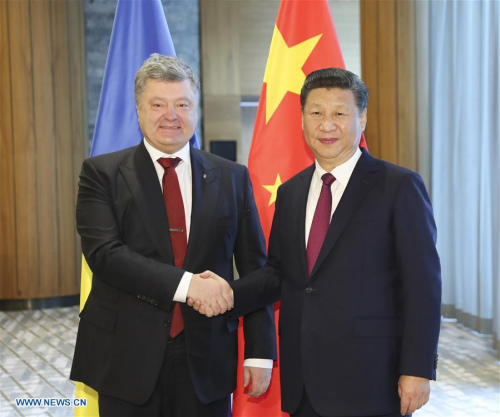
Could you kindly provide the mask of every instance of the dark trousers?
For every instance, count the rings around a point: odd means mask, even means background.
[[[326,417],[328,416],[323,416],[317,413],[313,408],[311,404],[307,395],[306,391],[304,389],[301,402],[296,412],[290,415],[293,417]],[[372,416],[359,416],[362,417],[402,417],[399,411],[391,414]],[[411,415],[407,415],[406,417],[411,417]]]
[[[135,405],[119,399],[99,394],[99,411],[100,417],[209,417],[227,417],[230,410],[230,396],[206,405],[200,402],[194,390],[189,373],[188,367],[184,334],[182,333],[174,339],[169,341],[159,378],[150,399],[144,405]]]

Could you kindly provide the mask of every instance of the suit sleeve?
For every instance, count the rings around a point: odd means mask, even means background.
[[[433,216],[431,204],[423,182],[418,174],[405,175],[401,182],[395,199],[394,216],[394,227],[397,262],[401,280],[401,297],[403,316],[403,332],[400,363],[400,374],[422,377],[432,379],[436,379],[437,348],[440,325],[441,309],[441,284],[440,263],[436,248],[436,228]]]
[[[269,241],[268,259],[266,265],[257,269],[243,279],[230,283],[234,292],[234,309],[229,313],[234,316],[241,316],[267,305],[274,303],[279,300],[281,293],[280,257],[278,233],[278,228],[280,208],[280,189],[278,189],[277,199],[275,205],[275,212],[272,224]],[[259,217],[255,206],[255,216]]]
[[[113,200],[112,185],[115,179],[106,175],[97,169],[91,158],[83,162],[80,178],[76,210],[77,229],[81,237],[83,254],[93,273],[93,279],[97,279],[115,288],[165,310],[170,311],[173,306],[172,302],[174,294],[182,277],[184,271],[173,266],[158,261],[130,249],[122,239],[122,220],[117,215],[116,204]]]
[[[245,202],[241,219],[235,247],[235,263],[241,278],[237,281],[245,282],[248,274],[264,265],[266,260],[265,247],[265,242],[260,223],[257,209],[255,204],[251,182],[246,167],[245,169]],[[263,308],[244,315],[245,358],[277,359],[276,336],[274,320],[274,306],[271,304],[259,306]]]

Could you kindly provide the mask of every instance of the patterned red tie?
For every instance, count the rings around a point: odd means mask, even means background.
[[[177,174],[175,168],[181,160],[180,158],[160,158],[158,161],[165,171],[162,179],[164,200],[166,207],[172,246],[174,257],[174,266],[181,268],[183,265],[187,247],[187,236],[184,207]],[[170,336],[174,339],[184,328],[184,323],[179,303],[177,301],[174,307]]]
[[[332,200],[331,186],[335,180],[335,178],[331,173],[326,173],[321,177],[323,182],[321,191],[315,211],[309,235],[306,252],[308,269],[308,273],[310,276],[314,267],[327,233],[331,218]]]

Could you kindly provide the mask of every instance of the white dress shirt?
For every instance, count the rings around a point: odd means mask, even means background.
[[[360,149],[358,147],[353,156],[348,160],[335,168],[330,172],[336,179],[331,186],[332,198],[332,202],[331,217],[335,211],[346,188],[357,162],[362,154]],[[305,242],[307,247],[308,240],[313,219],[323,183],[321,177],[327,172],[315,161],[316,168],[313,174],[309,191],[306,209],[305,234]]]
[[[189,142],[180,150],[173,154],[166,154],[155,148],[144,138],[143,142],[153,162],[157,173],[160,186],[163,187],[162,181],[164,172],[164,168],[158,163],[158,158],[174,158],[178,157],[182,160],[175,169],[179,180],[180,189],[184,206],[187,238],[189,243],[190,224],[192,208],[192,175],[190,155],[190,147]],[[193,273],[186,271],[183,276],[174,295],[173,301],[186,303],[187,298],[187,294]],[[245,359],[243,365],[248,366],[272,369],[274,362],[270,359]]]
[[[178,177],[181,194],[184,206],[186,229],[186,233],[187,241],[189,242],[190,225],[192,206],[192,175],[189,142],[180,150],[173,154],[165,154],[148,143],[146,139],[143,139],[145,147],[153,161],[158,177],[159,182],[163,191],[163,185],[162,181],[165,170],[157,161],[161,158],[174,158],[178,157],[182,160],[175,169]],[[185,272],[174,295],[173,301],[186,303],[188,289],[193,275],[191,272]]]

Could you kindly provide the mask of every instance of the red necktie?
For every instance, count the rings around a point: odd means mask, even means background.
[[[187,236],[184,207],[177,174],[175,168],[181,160],[180,158],[160,158],[158,161],[165,171],[162,179],[164,200],[166,207],[173,253],[175,266],[181,268],[183,265],[187,247]],[[176,302],[174,308],[170,336],[174,339],[184,328],[184,323],[179,303]]]
[[[310,276],[314,267],[327,233],[331,218],[332,200],[331,186],[335,180],[335,178],[332,174],[326,173],[321,177],[323,182],[321,191],[315,211],[309,235],[306,252],[308,269],[308,273]]]

